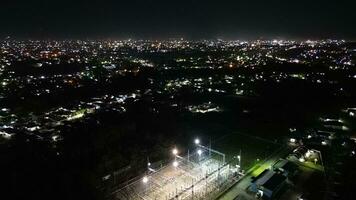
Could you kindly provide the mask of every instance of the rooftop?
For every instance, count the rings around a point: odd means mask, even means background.
[[[286,177],[274,171],[267,169],[266,170],[261,173],[261,174],[257,176],[253,182],[257,185],[258,185],[264,188],[268,189],[272,191],[276,190],[286,179]]]

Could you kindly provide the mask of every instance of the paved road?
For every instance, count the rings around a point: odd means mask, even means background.
[[[222,200],[232,200],[236,198],[237,196],[241,199],[252,200],[256,199],[251,195],[246,192],[250,184],[253,176],[256,176],[272,165],[279,159],[285,157],[290,151],[291,150],[287,147],[282,147],[274,153],[262,163],[258,166],[246,172],[246,175],[236,184],[217,199]]]

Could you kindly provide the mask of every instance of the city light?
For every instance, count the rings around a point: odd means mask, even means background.
[[[105,174],[92,172],[93,178],[111,183],[100,184],[110,193],[115,185],[115,199],[207,199],[236,182],[244,194],[248,184],[253,184],[251,177],[256,177],[267,168],[277,176],[284,176],[289,184],[288,176],[299,176],[307,180],[310,169],[322,172],[327,180],[324,162],[336,169],[343,165],[339,174],[330,174],[330,179],[345,184],[353,180],[341,181],[348,178],[349,162],[356,154],[356,143],[353,137],[356,109],[351,103],[356,94],[351,84],[356,81],[354,56],[356,48],[341,41],[293,41],[281,40],[235,41],[213,40],[192,41],[180,40],[154,41],[146,40],[100,41],[17,41],[13,38],[0,43],[0,99],[2,103],[0,110],[0,144],[6,148],[20,147],[18,151],[27,150],[19,146],[26,144],[16,138],[23,135],[36,152],[23,158],[35,161],[37,153],[47,155],[54,166],[59,158],[67,161],[65,152],[83,148],[87,150],[75,156],[63,165],[74,165],[72,175],[81,163],[69,161],[80,160],[110,169]],[[99,163],[90,155],[91,149],[86,149],[89,141],[90,148],[109,149],[102,152],[103,163]],[[331,96],[337,107],[330,109],[328,104],[320,104],[313,94],[319,94],[322,100]],[[265,127],[264,134],[260,134],[256,131],[248,132],[254,127]],[[14,156],[12,151],[6,151],[10,154],[5,158],[9,163]],[[292,97],[299,97],[307,105],[302,106]],[[244,102],[238,106],[231,106],[235,100]],[[235,127],[233,131],[223,130],[219,127]],[[134,167],[125,162],[143,163]],[[185,139],[189,140],[187,146],[180,146]],[[234,122],[241,122],[244,126],[235,126]],[[254,199],[256,191],[247,195]],[[276,102],[282,102],[282,106],[273,106]],[[303,171],[306,166],[308,171],[304,177]],[[277,88],[270,94],[269,88]],[[42,177],[47,173],[37,173]],[[100,134],[107,131],[111,134]],[[326,188],[315,188],[320,191]]]

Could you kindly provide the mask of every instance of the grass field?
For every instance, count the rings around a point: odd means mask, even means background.
[[[241,149],[241,163],[242,169],[247,170],[259,161],[263,160],[272,154],[276,150],[281,147],[281,145],[265,139],[249,135],[245,133],[236,132],[223,136],[217,139],[212,142],[212,148],[222,152],[226,154],[226,161],[230,161],[233,160],[233,157],[239,155]],[[237,159],[234,159],[233,163],[237,163]]]

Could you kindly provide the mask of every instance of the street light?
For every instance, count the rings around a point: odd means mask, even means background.
[[[200,148],[197,152],[200,157],[202,153],[202,150]]]
[[[176,156],[178,153],[178,151],[175,147],[172,151],[172,153]]]
[[[176,161],[174,161],[173,164],[174,167],[178,167],[178,162]]]
[[[225,154],[222,153],[216,150],[211,149],[210,145],[209,147],[206,147],[200,144],[200,141],[197,137],[194,141],[195,144],[199,147],[208,151],[209,153],[209,157],[211,154],[211,152],[213,152],[222,156],[223,157],[223,161],[221,162],[225,163]]]
[[[145,185],[148,181],[148,177],[146,176],[144,176],[142,180],[142,181]]]

